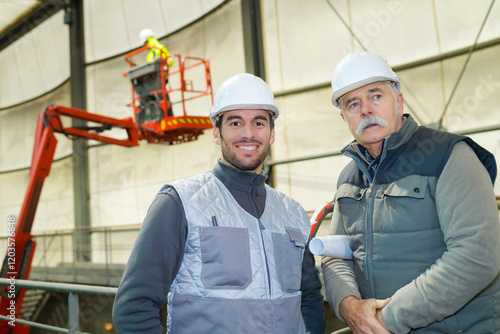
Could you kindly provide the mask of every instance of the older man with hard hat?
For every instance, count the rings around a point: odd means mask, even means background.
[[[156,196],[145,219],[119,287],[113,310],[115,325],[119,333],[163,333],[158,311],[167,302],[168,311],[166,325],[168,333],[272,333],[276,334],[307,333],[324,334],[325,326],[320,282],[313,258],[307,247],[310,225],[308,216],[299,203],[265,184],[267,175],[263,169],[263,163],[275,138],[274,120],[280,115],[271,90],[263,80],[250,74],[242,73],[227,79],[218,89],[210,116],[213,126],[213,140],[221,146],[222,156],[212,170],[190,178],[174,181],[164,186]]]
[[[341,116],[355,139],[341,151],[352,160],[339,175],[330,232],[334,234],[346,235],[353,254],[352,259],[323,258],[322,267],[328,301],[340,319],[345,320],[353,333],[500,333],[500,283],[498,277],[500,266],[500,228],[498,211],[492,186],[496,176],[496,164],[493,155],[469,138],[419,126],[410,115],[403,113],[403,96],[400,90],[400,80],[384,59],[373,53],[361,52],[347,55],[336,67],[332,81],[332,103],[341,109]]]

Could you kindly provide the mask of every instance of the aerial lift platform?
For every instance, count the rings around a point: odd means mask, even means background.
[[[213,103],[209,61],[199,58],[172,55],[177,63],[174,69],[169,68],[167,60],[161,57],[155,61],[138,65],[133,61],[133,57],[149,50],[147,45],[125,55],[125,60],[130,65],[128,71],[123,74],[131,80],[132,100],[128,105],[133,108],[133,117],[117,119],[75,108],[58,105],[50,105],[39,113],[28,186],[18,219],[9,216],[8,237],[8,248],[0,273],[0,277],[12,280],[13,284],[0,288],[0,314],[16,320],[20,314],[25,290],[15,287],[15,279],[28,279],[36,246],[36,242],[31,232],[36,211],[45,178],[49,175],[57,143],[55,133],[63,133],[68,139],[79,138],[89,139],[103,143],[127,147],[138,146],[140,140],[145,140],[149,143],[178,144],[196,140],[203,131],[212,127],[209,117],[192,116],[187,113],[187,102],[199,98],[208,99],[206,114]],[[29,333],[29,326],[0,319],[0,334],[10,334]],[[92,124],[87,127],[73,127],[64,125],[64,121],[70,119],[78,119]],[[105,135],[111,129],[120,129],[124,131],[121,137]],[[175,115],[172,108],[174,104],[180,105],[180,111]],[[189,73],[193,71],[197,73],[196,79],[190,79]],[[177,96],[178,100],[171,102],[170,94]],[[194,89],[194,82],[202,88]]]

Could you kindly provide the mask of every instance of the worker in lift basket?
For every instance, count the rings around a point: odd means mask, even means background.
[[[168,58],[167,63],[169,67],[173,67],[174,61],[169,52],[167,48],[157,40],[154,36],[154,32],[150,29],[143,29],[140,33],[140,39],[143,44],[149,46],[150,49],[145,59],[149,62],[154,60],[160,57],[164,58]]]
[[[267,175],[263,168],[263,163],[275,138],[274,122],[279,115],[272,92],[262,79],[244,72],[227,79],[218,89],[210,115],[215,143],[221,147],[222,155],[212,170],[193,177],[174,181],[162,187],[149,209],[128,262],[114,303],[113,316],[118,333],[163,333],[159,310],[166,302],[168,311],[166,325],[168,333],[205,333],[209,334],[262,333],[287,334],[305,333],[324,334],[325,325],[320,282],[313,257],[308,248],[310,225],[308,215],[298,202],[265,184]]]
[[[400,91],[400,80],[384,59],[374,53],[363,52],[348,54],[336,67],[332,81],[332,100],[355,139],[341,151],[354,160],[342,170],[338,180],[330,232],[334,234],[346,235],[353,254],[350,260],[323,258],[322,266],[327,298],[339,318],[346,321],[353,333],[500,333],[500,283],[498,275],[500,268],[500,224],[493,188],[497,170],[494,156],[469,138],[418,126],[411,115],[403,113],[404,96]]]
[[[161,73],[156,73],[156,78],[157,90],[165,84],[165,90],[168,82],[168,77],[169,73],[168,68],[172,67],[174,63],[174,61],[167,48],[156,39],[154,32],[150,29],[147,28],[140,31],[139,37],[142,44],[148,46],[149,50],[146,57],[146,61],[149,62],[155,61],[161,58],[163,59],[167,59],[167,68],[163,68],[164,77],[165,79],[163,84],[160,79]],[[154,95],[141,96],[141,110],[140,117],[144,117],[148,120],[151,118],[157,120],[163,117],[161,108],[158,105],[161,99],[161,94],[152,94]],[[173,111],[168,93],[166,94],[167,104],[168,102],[167,116],[173,116]]]

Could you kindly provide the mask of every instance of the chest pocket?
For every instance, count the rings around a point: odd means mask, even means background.
[[[366,188],[362,188],[354,185],[348,184],[342,184],[339,188],[335,194],[334,198],[334,202],[336,202],[343,199],[355,201],[351,204],[359,205],[359,203],[356,203],[362,200],[367,190]]]
[[[302,261],[302,257],[307,241],[299,229],[286,228],[287,234],[273,233],[274,254],[275,258],[277,275],[283,290],[289,292],[300,290]]]
[[[367,189],[348,184],[342,184],[338,189],[335,195],[334,200],[335,205],[338,205],[339,211],[342,218],[342,224],[346,234],[351,235],[360,234],[364,233],[364,230],[366,218],[366,203]]]
[[[382,184],[377,186],[374,204],[374,231],[397,232],[395,233],[418,231],[426,231],[439,228],[436,205],[434,200],[435,190],[435,178],[426,176],[412,175],[389,184],[385,188]]]
[[[249,246],[249,236],[247,228],[241,228],[217,226],[218,227],[202,227],[200,230],[200,238],[202,265],[201,279],[205,288],[218,289],[230,288],[235,289],[243,289],[251,283],[250,251]]]
[[[382,189],[378,197],[405,197],[417,199],[421,199],[425,198],[429,182],[429,178],[427,177],[415,175],[411,175],[395,182],[390,184],[386,189]]]

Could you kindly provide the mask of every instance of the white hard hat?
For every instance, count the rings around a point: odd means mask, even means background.
[[[387,61],[378,55],[368,52],[356,52],[345,56],[337,66],[333,74],[331,86],[333,91],[332,98],[332,103],[339,108],[343,109],[337,100],[345,94],[371,83],[382,81],[391,81],[396,83],[398,91],[400,90],[400,79],[391,68],[388,64]]]
[[[149,37],[154,37],[154,32],[150,29],[146,28],[142,30],[141,31],[139,35],[140,41],[143,45],[146,42]]]
[[[221,84],[215,96],[213,105],[209,116],[212,123],[215,127],[218,118],[221,114],[227,111],[241,109],[260,109],[269,111],[271,113],[274,121],[279,115],[279,111],[274,102],[274,96],[270,88],[265,81],[258,77],[247,73],[241,73],[229,78]]]

